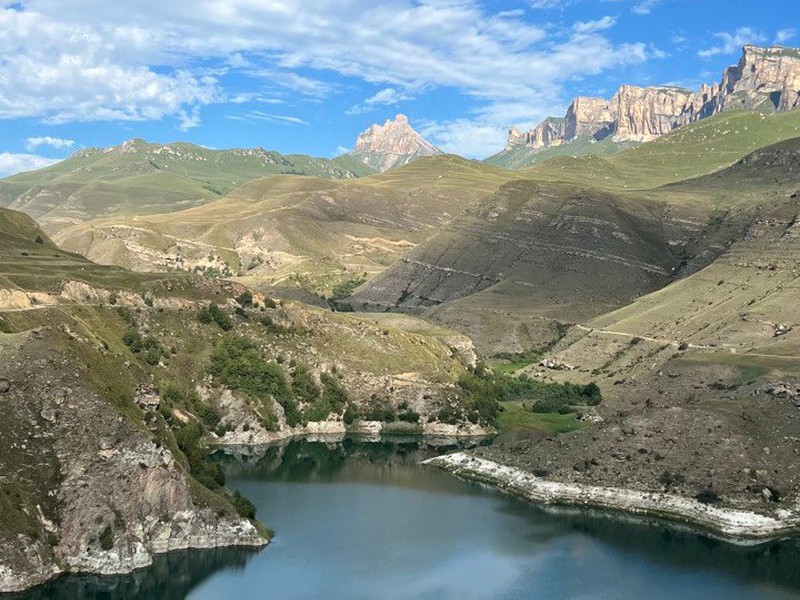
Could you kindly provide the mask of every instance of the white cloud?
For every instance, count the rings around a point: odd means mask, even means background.
[[[414,96],[408,92],[399,91],[395,88],[384,88],[365,100],[363,103],[352,107],[345,112],[350,115],[359,114],[371,111],[383,106],[392,106],[405,101],[411,100]]]
[[[225,116],[227,119],[247,122],[260,121],[292,125],[298,125],[309,126],[309,123],[297,117],[285,115],[274,114],[256,110],[255,110]]]
[[[557,8],[562,9],[575,3],[578,0],[529,0],[529,3],[532,8],[539,9],[553,9]]]
[[[26,145],[27,150],[33,151],[42,146],[48,146],[57,149],[68,149],[75,146],[75,141],[73,140],[47,136],[40,137],[31,137],[27,138]]]
[[[578,33],[591,33],[608,29],[614,26],[616,22],[616,18],[609,16],[605,16],[598,20],[580,22],[576,22],[573,26],[574,31]]]
[[[775,43],[779,44],[783,44],[790,40],[794,39],[797,33],[796,29],[790,28],[778,30],[775,37]]]
[[[621,65],[642,62],[655,55],[645,44],[613,44],[604,32],[615,24],[612,16],[560,28],[526,21],[517,9],[493,14],[478,0],[315,0],[314,10],[303,9],[293,0],[171,0],[137,0],[136,4],[98,0],[70,0],[70,11],[63,10],[63,0],[24,0],[24,11],[0,10],[0,118],[37,117],[50,121],[174,119],[183,128],[198,124],[203,106],[213,102],[246,102],[251,89],[224,89],[230,69],[259,79],[265,96],[319,101],[349,88],[351,78],[374,85],[380,92],[358,107],[387,105],[438,86],[455,89],[480,107],[465,117],[488,146],[511,123],[543,117],[540,109],[565,103],[562,84]],[[557,8],[569,3],[563,0],[528,0],[533,8]],[[453,133],[450,144],[461,138]]]
[[[445,152],[457,154],[468,157],[482,157],[486,155],[488,149],[500,150],[506,143],[506,130],[490,123],[479,120],[463,119],[456,119],[451,121],[441,122],[430,122],[420,127],[420,134],[432,141]]]
[[[744,44],[758,44],[766,42],[766,35],[749,27],[740,27],[732,33],[728,32],[719,32],[714,34],[714,37],[721,41],[719,44],[699,51],[697,55],[703,58],[707,58],[718,55],[724,55],[738,53]]]
[[[655,7],[663,1],[661,0],[641,0],[634,5],[631,10],[634,14],[643,15],[650,14]]]
[[[52,165],[60,161],[60,159],[53,159],[31,154],[17,154],[4,152],[0,154],[0,177],[6,177],[21,172],[38,169]]]

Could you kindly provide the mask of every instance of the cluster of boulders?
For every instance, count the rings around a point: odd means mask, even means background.
[[[774,337],[778,337],[787,334],[792,331],[792,326],[784,323],[779,323],[774,326]]]
[[[550,359],[546,358],[540,361],[539,366],[542,367],[553,370],[570,371],[574,370],[575,366]]]
[[[136,403],[142,408],[146,410],[157,410],[160,404],[161,398],[157,387],[153,384],[142,384],[137,387],[135,398]]]
[[[778,398],[786,398],[790,399],[800,408],[800,385],[786,382],[775,382],[755,391],[758,396],[762,393]]]

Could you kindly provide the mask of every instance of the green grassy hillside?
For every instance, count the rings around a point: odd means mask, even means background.
[[[597,156],[609,156],[638,145],[634,142],[616,143],[610,137],[598,142],[585,138],[579,138],[571,142],[557,146],[533,149],[524,145],[519,145],[508,148],[488,158],[484,162],[499,167],[517,170],[537,165],[554,158],[563,156],[575,158],[592,155]]]
[[[271,283],[330,295],[335,284],[357,281],[382,270],[414,246],[438,232],[476,200],[491,193],[511,177],[512,173],[453,156],[440,156],[421,160],[386,173],[347,181],[336,181],[309,177],[277,176],[256,180],[234,190],[223,199],[180,212],[123,219],[117,218],[88,222],[61,231],[56,238],[62,246],[84,254],[96,261],[144,271],[178,269],[243,277],[249,283],[262,285]]]
[[[681,128],[656,140],[611,156],[560,157],[521,171],[524,176],[539,180],[572,182],[607,189],[649,189],[703,175],[727,167],[759,148],[800,136],[800,110],[781,113],[761,113],[749,111],[723,113]]]
[[[176,211],[217,199],[244,182],[272,174],[284,173],[332,178],[354,178],[371,172],[364,165],[346,157],[331,160],[299,155],[284,156],[276,152],[253,149],[213,150],[185,143],[162,145],[132,139],[119,146],[107,149],[86,149],[55,165],[41,170],[19,174],[0,181],[0,206],[7,206],[31,214],[52,230],[64,225],[112,214],[123,215],[139,215]]]

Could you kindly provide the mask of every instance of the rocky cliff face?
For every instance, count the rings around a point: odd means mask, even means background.
[[[721,83],[714,86],[704,85],[697,92],[670,86],[642,87],[623,84],[610,101],[599,98],[579,97],[573,100],[563,119],[549,118],[527,133],[511,128],[506,150],[523,145],[532,150],[560,145],[579,139],[601,140],[610,137],[616,142],[648,142],[678,127],[726,110],[759,109],[786,111],[800,107],[800,50],[778,46],[767,48],[744,46],[742,56],[737,65],[729,67],[724,71]]]
[[[395,120],[387,120],[383,126],[375,124],[359,135],[354,151],[350,155],[356,158],[371,168],[382,172],[397,166],[402,166],[422,157],[439,155],[443,152],[431,144],[410,126],[407,117],[401,114],[397,116]]]
[[[564,132],[566,141],[582,136],[590,136],[600,140],[607,135],[615,120],[614,103],[600,98],[578,97],[573,100],[567,111],[565,120],[566,124]]]
[[[645,142],[650,141],[696,119],[693,108],[696,104],[696,94],[687,90],[671,87],[652,87],[644,88],[636,86],[626,85],[620,88],[612,101],[616,118],[607,131],[613,133],[615,141],[628,141]]]

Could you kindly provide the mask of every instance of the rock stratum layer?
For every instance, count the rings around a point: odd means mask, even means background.
[[[611,99],[580,97],[574,99],[563,118],[548,118],[526,133],[514,127],[510,129],[506,151],[518,146],[526,146],[533,151],[564,144],[582,138],[598,141],[609,138],[616,142],[648,142],[677,128],[723,111],[761,109],[788,111],[800,106],[800,50],[776,46],[767,48],[744,46],[742,56],[737,65],[728,67],[724,72],[720,83],[712,86],[703,85],[698,92],[671,86],[642,87],[624,84]]]
[[[407,164],[421,157],[434,156],[442,154],[441,150],[431,144],[410,126],[406,115],[399,114],[394,121],[388,119],[383,126],[375,124],[359,135],[354,151],[349,154],[371,168],[383,172],[394,167]]]

